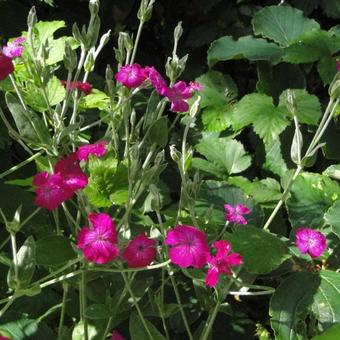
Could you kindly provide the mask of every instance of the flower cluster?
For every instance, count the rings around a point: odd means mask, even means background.
[[[109,215],[105,213],[100,213],[98,214],[92,213],[88,215],[88,219],[93,227],[84,226],[79,232],[77,242],[77,247],[83,251],[84,256],[89,262],[93,262],[99,264],[105,264],[117,258],[119,254],[118,241],[115,224]],[[148,265],[153,262],[156,256],[156,248],[157,242],[149,238],[143,233],[130,241],[123,251],[122,258],[127,262],[129,267],[134,268],[143,267]]]
[[[206,234],[202,231],[192,226],[184,225],[179,225],[167,232],[165,243],[166,245],[170,246],[169,256],[172,262],[183,268],[191,266],[195,268],[201,268],[207,264],[208,266],[208,270],[206,278],[206,285],[210,287],[215,287],[221,274],[232,275],[231,266],[240,266],[243,262],[243,259],[241,255],[237,253],[229,254],[231,250],[231,244],[224,240],[215,241],[212,246],[217,250],[216,255],[212,255],[211,256]]]
[[[76,90],[76,89],[82,92],[85,96],[90,94],[92,90],[92,86],[91,84],[87,82],[82,82],[80,81],[72,82],[73,81],[69,82],[69,89],[72,90]],[[67,84],[67,81],[63,80],[61,80],[61,83],[65,88]]]
[[[226,213],[225,216],[225,220],[229,222],[237,223],[238,224],[245,225],[248,223],[246,219],[242,216],[248,214],[251,212],[249,208],[244,205],[240,204],[237,204],[234,208],[233,206],[229,204],[225,204],[224,207]]]
[[[23,51],[23,46],[22,44],[24,43],[25,39],[24,37],[20,37],[15,39],[11,42],[4,46],[3,47],[0,51],[0,81],[6,79],[9,74],[13,73],[14,69],[13,59],[21,56]]]
[[[139,64],[135,63],[136,64],[129,64],[121,67],[115,77],[118,82],[129,88],[135,88],[141,85],[148,80],[157,92],[161,95],[167,97],[171,104],[171,111],[176,112],[186,112],[189,108],[187,101],[192,95],[194,91],[199,91],[203,89],[202,85],[196,82],[190,82],[188,86],[184,81],[179,81],[169,87],[165,80],[155,68],[147,66],[143,68]]]
[[[87,161],[90,154],[101,157],[106,153],[106,147],[107,142],[103,141],[96,144],[90,144],[79,147],[77,151],[61,159],[55,164],[52,174],[46,171],[37,173],[33,178],[33,184],[36,188],[35,189],[36,196],[35,200],[35,204],[40,207],[50,210],[54,210],[56,208],[62,203],[72,198],[75,192],[86,187],[88,181],[87,177],[80,167],[80,161]]]
[[[308,254],[312,257],[317,257],[321,256],[326,249],[327,245],[326,237],[319,231],[313,229],[307,228],[298,228],[295,234],[296,240],[296,245],[302,254]]]

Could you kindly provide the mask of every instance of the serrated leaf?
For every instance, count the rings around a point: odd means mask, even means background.
[[[60,29],[66,27],[66,25],[64,21],[40,21],[35,24],[34,28],[36,31],[38,35],[39,39],[41,43],[45,42],[47,39],[52,38],[55,32]]]
[[[253,93],[243,97],[234,107],[232,127],[237,131],[248,125],[252,124],[256,133],[262,138],[265,143],[269,143],[276,139],[281,132],[289,125],[288,114],[287,109],[280,107],[276,107],[273,105],[272,98],[264,94]]]
[[[312,311],[316,314],[318,321],[320,325],[324,330],[327,329],[336,323],[340,323],[340,277],[339,273],[334,272],[329,270],[321,270],[320,275],[321,281],[316,294],[314,296],[314,302],[312,306]]]
[[[225,175],[230,174],[239,173],[245,170],[250,166],[251,162],[251,158],[247,155],[241,142],[235,140],[231,140],[226,138],[206,138],[208,139],[203,139],[200,143],[196,145],[196,150],[201,154],[206,157],[208,161],[216,165],[220,168],[225,170]]]
[[[270,272],[277,268],[282,262],[291,257],[285,244],[275,235],[258,228],[247,225],[236,230],[235,232],[224,237],[226,239],[232,244],[232,249],[242,255],[244,259],[244,265],[248,272],[255,274],[265,274]],[[270,253],[270,257],[266,256]]]
[[[301,340],[307,338],[304,321],[307,316],[309,307],[313,302],[313,296],[316,291],[320,281],[317,275],[307,272],[299,272],[291,275],[282,282],[273,295],[271,299],[269,312],[271,317],[271,325],[275,334],[275,339],[280,340]]]
[[[101,91],[93,88],[90,94],[85,96],[81,99],[80,104],[79,106],[81,110],[92,109],[98,109],[108,111],[109,109],[109,103],[110,99],[105,93]]]
[[[324,85],[329,85],[332,81],[334,77],[337,72],[336,68],[337,62],[337,58],[335,57],[325,57],[320,60],[319,61],[317,67],[318,72],[322,80]]]
[[[321,30],[314,30],[307,32],[298,38],[287,47],[285,48],[283,58],[284,61],[295,64],[306,63],[311,63],[319,60],[323,58],[329,57],[340,49],[340,38],[333,35],[329,32]]]
[[[280,139],[276,139],[270,143],[265,144],[266,160],[264,166],[264,168],[269,170],[278,175],[281,177],[286,173],[288,169],[285,161],[282,156]]]
[[[314,29],[319,29],[320,25],[314,20],[304,17],[303,12],[295,8],[288,6],[267,6],[256,13],[252,21],[253,28],[256,35],[261,35],[272,40],[273,40],[283,46],[288,46],[292,41],[301,36],[301,35]]]
[[[317,174],[304,172],[297,177],[291,189],[291,197],[286,201],[289,219],[294,229],[301,226],[320,227],[323,223],[324,214],[333,203],[336,200],[340,197],[340,188],[337,182],[330,180],[328,177]]]
[[[231,125],[232,117],[232,108],[226,109],[226,107],[210,107],[205,109],[204,109],[201,115],[202,119],[202,122],[204,126],[204,130],[211,132],[220,132],[225,130]]]
[[[290,89],[289,91],[293,94],[295,99],[294,102],[296,106],[296,115],[298,119],[299,123],[303,123],[313,125],[317,125],[322,113],[321,109],[321,105],[317,96],[309,94],[306,90],[302,89]],[[286,105],[288,94],[288,89],[280,95],[280,106],[285,107]]]
[[[53,39],[50,43],[50,47],[48,57],[46,61],[47,66],[48,65],[53,65],[63,60],[66,41],[72,49],[76,49],[79,45],[79,43],[72,37],[68,37],[64,36],[57,39]]]
[[[254,61],[257,60],[266,60],[276,64],[280,59],[282,55],[282,51],[278,45],[269,42],[264,39],[259,38],[255,38],[251,36],[245,36],[240,38],[236,41],[230,36],[225,36],[214,41],[210,46],[208,52],[208,63],[211,68],[216,62],[237,59],[246,59]]]

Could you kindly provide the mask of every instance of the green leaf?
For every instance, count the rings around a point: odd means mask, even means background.
[[[276,174],[281,177],[286,173],[288,169],[285,161],[282,156],[281,147],[281,143],[279,138],[276,139],[270,143],[265,144],[266,159],[265,161],[264,168]]]
[[[336,200],[340,197],[340,188],[338,183],[329,179],[328,177],[312,173],[304,172],[297,177],[291,189],[291,197],[286,201],[289,219],[294,229],[301,226],[318,227],[323,226],[324,214],[333,203]]]
[[[236,140],[232,140],[225,138],[206,138],[208,139],[203,139],[200,143],[196,145],[196,150],[201,154],[206,157],[208,161],[217,166],[220,170],[221,178],[225,178],[227,174],[232,175],[230,174],[239,173],[247,169],[251,164],[251,159],[249,155],[247,155],[241,142]]]
[[[81,99],[80,104],[79,106],[81,110],[92,109],[98,109],[108,111],[109,109],[109,105],[110,99],[105,93],[101,91],[93,88],[90,94],[85,96]]]
[[[84,324],[81,320],[74,328],[72,334],[72,340],[83,340],[85,339],[84,328]],[[96,339],[96,336],[99,336],[99,332],[94,325],[88,323],[87,325],[88,331],[88,338],[89,340],[93,340]]]
[[[203,85],[203,90],[199,92],[199,96],[201,96],[200,106],[203,108],[209,106],[215,106],[219,107],[221,106],[228,105],[230,101],[236,98],[238,94],[238,90],[236,85],[233,80],[230,76],[217,71],[209,71],[196,79],[199,83]]]
[[[335,340],[340,338],[340,325],[339,323],[334,325],[328,329],[323,333],[319,335],[313,337],[312,340]]]
[[[111,316],[111,312],[109,306],[108,306],[105,304],[92,304],[88,306],[87,307],[85,313],[86,316],[90,319],[109,319]]]
[[[322,0],[321,2],[321,6],[323,10],[327,16],[332,18],[339,19],[340,17],[340,4],[338,0]]]
[[[127,202],[128,194],[127,196],[128,188],[128,173],[126,165],[122,162],[118,164],[117,160],[111,156],[103,158],[90,157],[89,164],[89,169],[90,175],[88,184],[84,191],[91,204],[98,208],[103,207],[111,207],[113,204],[122,205]]]
[[[309,94],[306,90],[302,89],[293,89],[289,90],[295,97],[296,112],[299,123],[303,123],[313,125],[317,125],[322,113],[321,109],[321,105],[318,98],[314,95]],[[285,107],[287,101],[288,89],[281,94],[280,99],[280,106]]]
[[[195,203],[195,212],[201,217],[208,221],[209,228],[211,224],[222,226],[225,224],[225,215],[224,204],[228,203],[234,206],[239,203],[245,205],[251,210],[250,214],[246,216],[248,223],[247,227],[250,225],[261,227],[263,219],[263,213],[261,208],[255,204],[254,200],[250,197],[245,195],[241,189],[231,186],[226,182],[207,180],[202,183]]]
[[[320,60],[319,61],[317,67],[318,72],[322,80],[324,85],[329,85],[332,81],[334,77],[337,72],[336,68],[337,62],[337,58],[335,57],[325,57]]]
[[[335,323],[340,323],[340,298],[339,300],[340,292],[340,274],[329,270],[321,270],[320,273],[321,282],[316,294],[314,296],[314,300],[312,308],[313,312],[316,314],[318,321],[320,325],[324,330],[329,328]]]
[[[163,148],[167,145],[168,139],[168,127],[167,123],[168,121],[167,117],[162,117],[157,120],[151,125],[149,134],[148,138],[151,143],[154,143]]]
[[[202,116],[202,122],[204,126],[204,130],[211,132],[220,132],[226,130],[231,124],[232,111],[231,106],[229,109],[225,109],[227,108],[222,106],[220,107],[211,107],[203,109]]]
[[[285,63],[281,63],[277,65],[273,66],[269,63],[264,61],[257,62],[258,81],[256,85],[258,92],[266,94],[274,98],[274,102],[278,101],[279,96],[284,90],[288,89],[299,88],[303,88],[306,86],[305,77],[299,66]]]
[[[36,243],[36,258],[37,264],[41,265],[50,266],[57,266],[65,263],[70,260],[75,258],[76,254],[72,248],[70,240],[63,236],[51,235],[38,240]]]
[[[291,275],[281,283],[279,287],[276,290],[271,299],[269,312],[271,317],[271,325],[275,334],[275,339],[280,340],[297,340],[307,339],[304,320],[306,319],[308,313],[308,309],[313,302],[313,296],[319,284],[320,280],[317,275],[307,272],[299,272]]]
[[[36,113],[29,109],[25,110],[22,106],[18,99],[13,95],[7,92],[5,96],[7,105],[14,119],[16,125],[21,136],[26,139],[32,143],[38,144],[43,143],[49,146],[51,139],[48,131],[40,117],[36,115]]]
[[[252,196],[257,203],[267,203],[279,201],[282,195],[280,185],[275,179],[269,178],[259,180],[255,180],[251,181],[244,177],[240,176],[234,176],[236,177],[231,177],[227,180],[230,184],[241,188],[247,195]]]
[[[137,314],[135,312],[131,314],[129,324],[129,330],[131,338],[131,340],[148,340],[151,338],[150,337],[144,327],[142,322]],[[145,319],[145,321],[153,340],[164,340],[166,339],[157,329],[151,322]]]
[[[1,324],[0,328],[0,332],[4,331],[8,333],[12,340],[16,340],[39,339],[54,339],[55,336],[51,329],[43,322],[32,319],[28,319],[27,317],[23,317],[20,319],[3,324]]]
[[[288,46],[291,42],[305,33],[315,29],[319,29],[320,25],[314,20],[304,17],[303,12],[295,8],[288,6],[266,6],[255,14],[252,22],[254,33],[273,40],[283,46]]]
[[[52,38],[55,32],[60,29],[66,27],[66,25],[64,21],[40,21],[35,24],[34,30],[35,29],[41,43],[44,43],[47,39]]]
[[[275,235],[258,228],[246,225],[239,228],[232,234],[227,234],[229,235],[224,237],[230,242],[231,242],[233,251],[240,253],[244,259],[244,265],[248,272],[255,274],[265,274],[269,273],[278,267],[282,262],[291,257],[288,249],[284,243]]]
[[[298,38],[287,47],[284,51],[283,60],[287,62],[295,64],[306,63],[311,63],[319,60],[326,57],[329,57],[340,49],[340,38],[334,36],[329,32],[321,30],[314,30],[307,32]]]
[[[72,49],[76,49],[79,45],[77,41],[72,37],[68,37],[64,36],[65,37],[59,37],[61,38],[51,40],[50,45],[49,53],[46,62],[47,65],[53,65],[63,60],[64,57],[65,45],[67,41],[68,43]]]
[[[252,124],[256,133],[262,138],[265,143],[269,143],[276,139],[281,132],[289,125],[289,121],[287,118],[288,113],[286,109],[281,107],[276,107],[273,105],[272,98],[264,94],[253,93],[243,97],[234,107],[233,118],[233,128],[238,131],[248,125]]]
[[[324,217],[325,223],[331,226],[332,227],[332,231],[340,238],[340,200],[338,200],[334,202],[334,203],[325,214]]]
[[[36,246],[34,241],[33,236],[29,236],[25,241],[23,245],[22,245],[17,253],[17,261],[18,281],[15,286],[17,289],[21,289],[27,287],[30,283],[36,268]],[[15,273],[14,264],[13,262],[8,273],[9,275],[8,280],[11,287],[13,282],[15,284]]]
[[[282,51],[278,45],[269,42],[264,39],[259,38],[255,38],[251,36],[245,36],[240,38],[236,41],[230,36],[226,36],[213,41],[208,50],[208,65],[211,67],[220,61],[223,61],[235,59],[246,59],[254,61],[257,60],[266,60],[276,64],[279,61],[282,55]]]

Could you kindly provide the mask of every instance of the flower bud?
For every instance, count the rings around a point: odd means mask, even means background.
[[[170,148],[170,155],[174,162],[175,161],[177,163],[181,161],[182,156],[181,152],[176,149],[175,145],[171,145]]]
[[[87,56],[84,64],[84,68],[86,72],[91,72],[93,70],[94,66],[94,48],[92,48],[89,52]]]
[[[63,59],[65,67],[67,71],[71,72],[76,68],[77,64],[77,56],[76,52],[72,49],[68,41],[66,41],[65,46],[64,57]]]
[[[99,0],[90,0],[89,3],[89,8],[91,15],[97,15],[99,11]]]
[[[36,10],[34,6],[33,6],[30,11],[28,15],[27,22],[27,24],[29,28],[33,28],[37,21]]]

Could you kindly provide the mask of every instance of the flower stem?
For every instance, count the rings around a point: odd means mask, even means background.
[[[88,331],[88,326],[86,314],[86,305],[87,307],[86,298],[86,276],[85,278],[86,272],[84,271],[83,270],[81,274],[80,289],[81,311],[81,320],[83,321],[84,329],[84,338],[85,340],[89,340]]]
[[[18,275],[18,265],[17,252],[16,237],[14,233],[12,233],[10,234],[12,250],[13,260],[14,268],[15,278],[16,286],[20,285],[19,284]]]
[[[63,290],[62,305],[61,310],[59,323],[58,330],[58,338],[60,338],[61,337],[64,320],[65,314],[66,305],[66,301],[68,290],[68,285],[65,281],[63,284]]]
[[[124,272],[121,272],[121,274],[125,283],[125,285],[131,297],[136,308],[141,321],[150,339],[151,340],[153,340],[153,337],[148,327],[145,319],[142,313],[138,303],[137,299],[134,294],[131,288],[130,284],[126,275]]]
[[[133,50],[129,64],[133,64],[133,63],[135,59],[136,54],[139,42],[141,36],[142,30],[144,23],[142,20],[139,23],[139,25],[136,36],[134,44]]]
[[[175,279],[171,273],[169,273],[170,280],[172,284],[175,294],[177,302],[179,306],[180,311],[185,327],[187,333],[190,340],[192,340],[194,339],[192,334],[190,328],[185,312],[183,308],[180,296]]]

